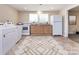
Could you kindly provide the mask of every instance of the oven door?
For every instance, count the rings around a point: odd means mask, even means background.
[[[22,31],[23,35],[30,35],[30,26],[23,26],[23,33]]]
[[[28,27],[23,27],[23,31],[28,31]]]

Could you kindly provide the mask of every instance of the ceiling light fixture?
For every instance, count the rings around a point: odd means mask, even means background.
[[[40,6],[42,5],[44,4],[40,4]]]
[[[51,8],[52,11],[54,8]]]
[[[27,10],[26,6],[24,9]]]
[[[37,11],[37,14],[41,14],[42,12],[41,11]]]
[[[39,10],[38,9],[37,14],[41,14],[43,12]],[[41,5],[38,7],[42,7],[40,6],[42,5],[44,4],[38,4]]]

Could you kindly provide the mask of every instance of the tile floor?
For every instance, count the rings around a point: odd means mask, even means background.
[[[74,35],[69,35],[69,38],[74,41],[79,43],[79,34],[72,34]]]
[[[65,38],[60,36],[56,37],[48,36],[26,36],[28,37],[24,36],[23,37],[16,45],[16,46],[11,49],[7,54],[8,55],[79,55],[79,43],[73,41],[67,38]]]

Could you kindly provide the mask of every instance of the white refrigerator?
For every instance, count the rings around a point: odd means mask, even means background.
[[[51,16],[50,23],[52,26],[52,33],[53,31],[52,35],[62,35],[62,16],[57,15],[55,16]]]

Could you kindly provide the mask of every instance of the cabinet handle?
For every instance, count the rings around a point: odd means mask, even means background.
[[[5,34],[3,36],[5,39]]]

